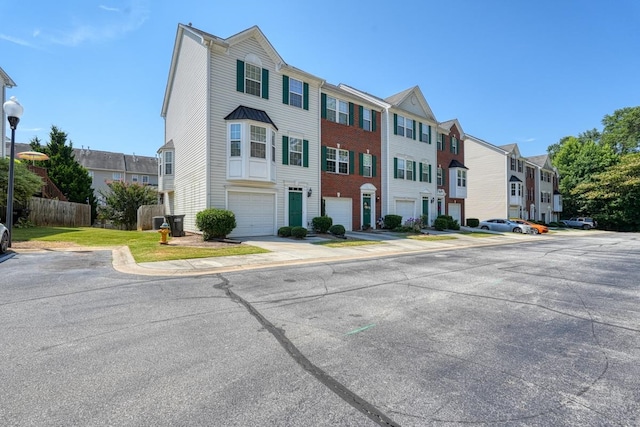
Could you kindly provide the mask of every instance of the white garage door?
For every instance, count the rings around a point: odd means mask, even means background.
[[[402,216],[402,225],[410,218],[414,218],[415,212],[415,201],[396,201],[396,214]]]
[[[229,236],[234,237],[275,235],[275,198],[273,194],[234,192],[228,192],[228,210],[234,212],[237,226]]]
[[[352,230],[352,198],[325,198],[325,211],[326,215],[332,218],[334,226],[336,224],[343,225],[348,232]]]
[[[457,203],[451,203],[449,204],[448,205],[448,215],[452,217],[455,221],[456,219],[460,225],[464,225],[461,221],[461,205]]]

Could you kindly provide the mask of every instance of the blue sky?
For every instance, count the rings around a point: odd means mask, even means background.
[[[418,84],[439,121],[457,118],[466,132],[497,145],[518,143],[524,156],[539,155],[562,137],[601,127],[602,117],[620,108],[640,105],[640,2],[633,0],[549,1],[467,0],[387,2],[378,0],[309,2],[283,0],[231,2],[141,0],[71,0],[56,2],[47,0],[17,1],[0,0],[0,66],[18,85],[7,91],[7,97],[15,95],[26,109],[16,132],[18,142],[27,142],[37,135],[45,143],[52,124],[67,132],[74,146],[152,156],[164,142],[164,123],[160,115],[177,25],[190,22],[197,28],[224,38],[257,24],[286,62],[335,84],[344,83],[384,98]]]

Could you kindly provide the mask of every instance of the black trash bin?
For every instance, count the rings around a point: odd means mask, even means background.
[[[165,222],[165,218],[162,216],[155,216],[152,218],[153,222],[153,230],[160,230],[161,225]]]
[[[166,215],[165,217],[167,222],[170,227],[172,237],[182,237],[185,235],[183,225],[184,215]]]

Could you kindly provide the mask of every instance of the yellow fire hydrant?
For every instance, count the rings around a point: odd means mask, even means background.
[[[167,237],[170,232],[170,228],[167,222],[163,222],[163,223],[158,231],[161,235],[161,239],[160,244],[163,245],[167,245],[168,243]]]

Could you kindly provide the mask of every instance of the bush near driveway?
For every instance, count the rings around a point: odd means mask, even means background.
[[[214,208],[210,208],[199,212],[196,215],[196,225],[200,231],[203,231],[203,240],[209,240],[213,238],[224,239],[227,235],[231,233],[236,226],[235,214],[228,210]]]

